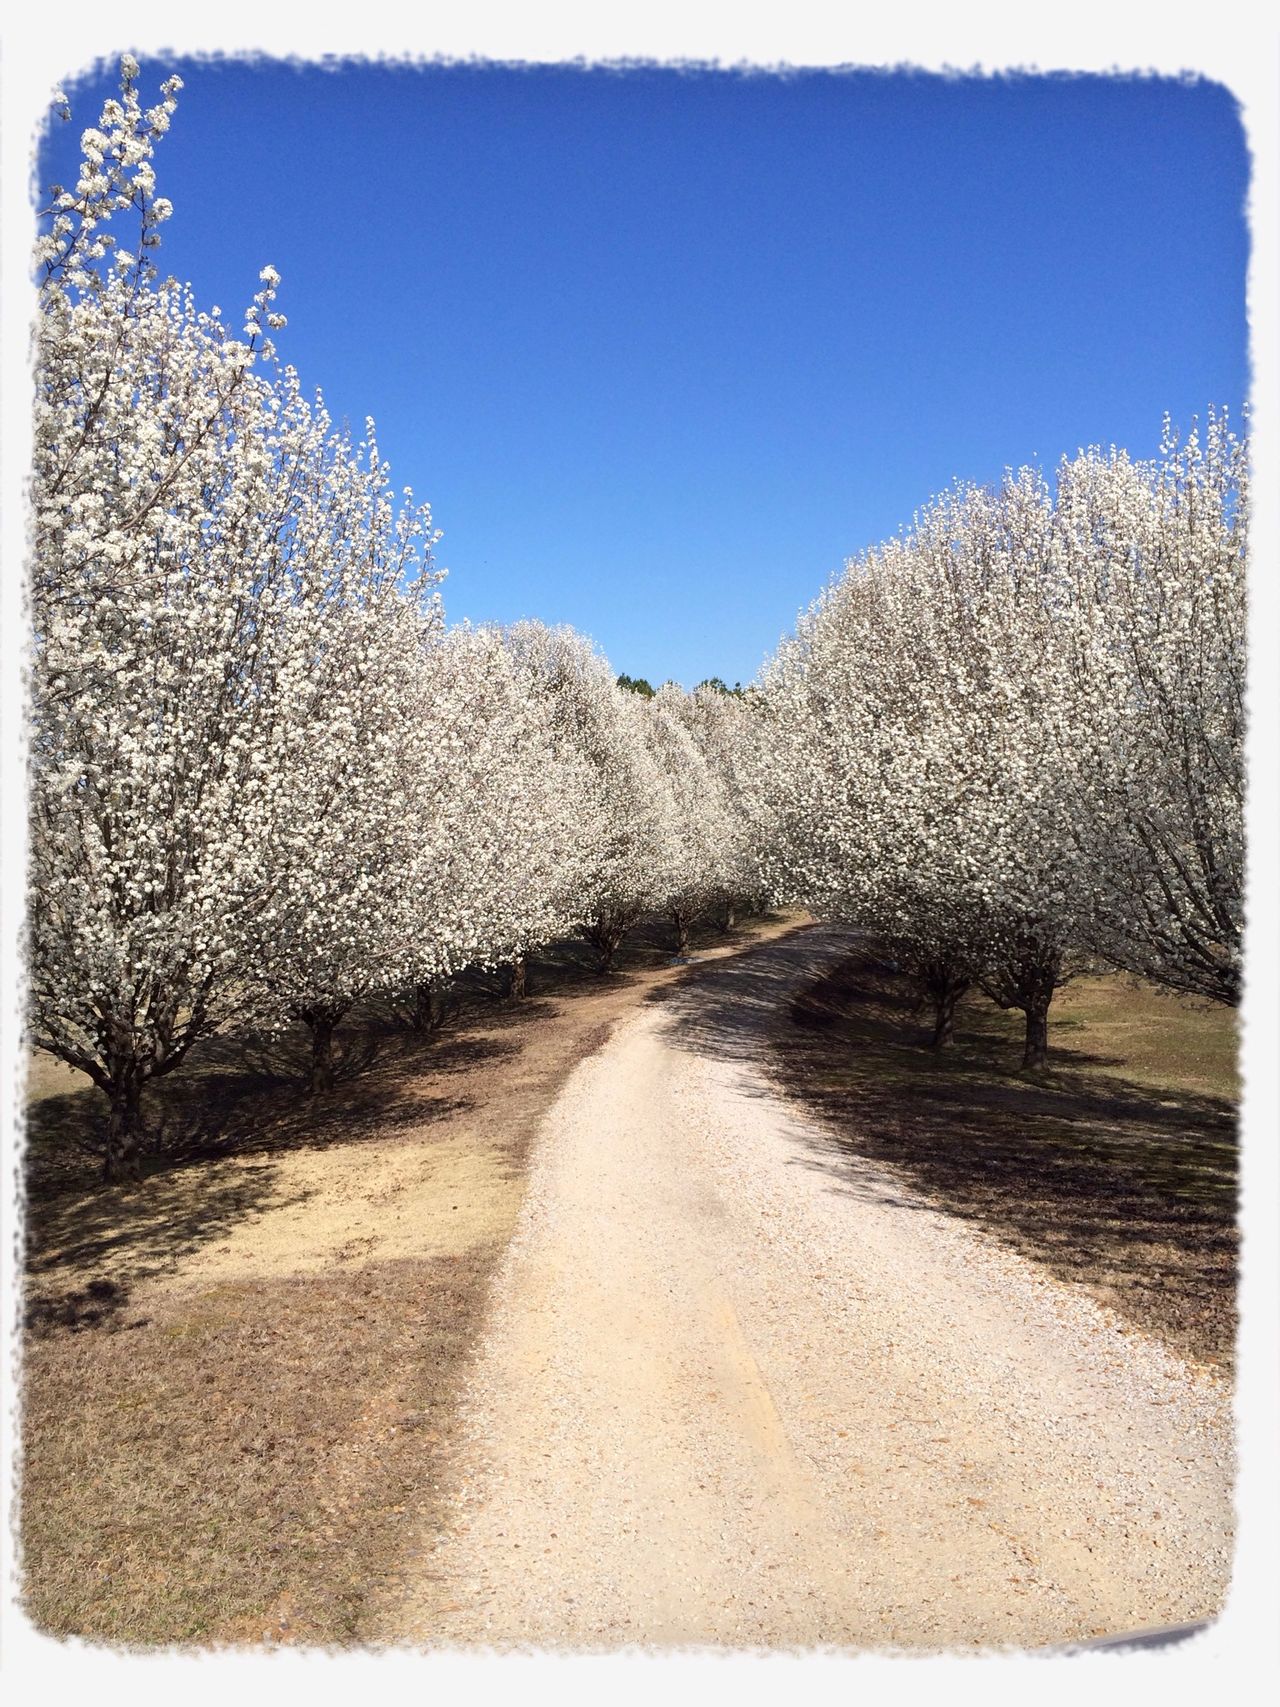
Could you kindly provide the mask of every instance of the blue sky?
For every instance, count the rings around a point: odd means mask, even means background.
[[[175,203],[160,262],[230,314],[248,301],[268,261],[283,274],[281,354],[354,425],[373,415],[395,479],[432,503],[451,617],[568,621],[598,640],[619,671],[691,684],[709,674],[745,681],[846,557],[892,533],[954,477],[981,479],[1097,441],[1151,454],[1166,410],[1182,423],[1214,401],[1238,411],[1247,391],[1245,145],[1230,94],[1201,80],[1078,78],[955,79],[908,73],[762,75],[489,67],[341,67],[143,61],[143,101],[174,68],[186,81],[172,130],[156,152],[159,191]],[[111,76],[69,84],[74,124],[56,128],[39,166],[42,183],[70,172],[76,139],[113,83]]]

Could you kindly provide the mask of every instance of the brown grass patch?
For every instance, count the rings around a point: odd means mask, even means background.
[[[837,1141],[825,1166],[852,1178],[860,1156],[891,1163],[924,1193],[1092,1294],[1188,1358],[1230,1367],[1235,1341],[1238,1177],[1234,1014],[1120,978],[1091,978],[1067,987],[1050,1016],[1050,1066],[1039,1075],[1020,1072],[1019,1019],[974,996],[960,1005],[955,1049],[934,1055],[911,987],[887,966],[857,954],[791,1004],[789,1024],[773,1056],[778,1082],[820,1115]]]
[[[404,1568],[403,1539],[411,1528],[433,1522],[447,1482],[454,1387],[482,1308],[493,1249],[481,1246],[463,1258],[381,1264],[351,1274],[226,1284],[165,1297],[142,1314],[128,1311],[111,1326],[35,1337],[26,1361],[24,1422],[27,1449],[22,1496],[27,1611],[48,1633],[127,1643],[270,1641],[344,1642],[359,1637],[363,1606]]]

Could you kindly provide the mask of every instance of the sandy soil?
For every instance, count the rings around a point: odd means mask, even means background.
[[[843,950],[838,934],[814,929],[753,950],[661,991],[572,1072],[544,1123],[467,1402],[468,1466],[453,1521],[374,1623],[383,1639],[577,1647],[652,1644],[915,1646],[1036,1645],[1205,1617],[1220,1607],[1229,1571],[1232,1462],[1228,1391],[1047,1272],[930,1205],[886,1165],[830,1167],[830,1138],[778,1099],[754,1063],[787,998]]]

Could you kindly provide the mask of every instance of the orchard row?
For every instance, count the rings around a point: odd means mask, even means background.
[[[1238,999],[1241,939],[1245,452],[1219,415],[1149,466],[1095,450],[1061,466],[1054,486],[1024,470],[995,490],[957,489],[925,511],[903,536],[850,564],[748,691],[630,693],[587,639],[565,628],[445,626],[429,511],[392,487],[371,424],[358,442],[277,356],[276,273],[269,267],[240,326],[157,274],[152,259],[170,205],[156,194],[152,154],[176,107],[177,78],[144,111],[128,57],[119,92],[83,137],[77,184],[53,189],[41,226],[32,592],[30,1021],[33,1040],[90,1076],[108,1098],[107,1170],[133,1165],[147,1080],[175,1069],[200,1037],[232,1024],[309,1026],[314,1090],[331,1081],[333,1032],[353,1005],[380,991],[429,1026],[445,982],[467,967],[508,964],[573,931],[593,943],[604,969],[639,916],[665,911],[681,948],[700,913],[778,899],[866,928],[926,984],[945,1043],[956,1000],[971,981],[1027,1014],[1029,1064],[1042,1061],[1052,989],[1084,962],[1121,966],[1215,1000]]]
[[[1086,965],[1125,969],[1181,992],[1235,1005],[1240,995],[1243,926],[1247,447],[1215,412],[1180,444],[1167,425],[1160,457],[1148,464],[1092,449],[1060,464],[1054,483],[1025,468],[992,489],[960,486],[927,508],[904,535],[856,560],[800,622],[763,677],[769,827],[762,849],[773,891],[868,929],[921,979],[935,1009],[937,1043],[948,1040],[956,1000],[972,982],[1026,1016],[1026,1064],[1044,1062],[1048,1006],[1058,985]]]

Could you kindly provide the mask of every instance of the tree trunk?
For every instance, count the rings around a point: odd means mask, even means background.
[[[332,1045],[334,1022],[327,1018],[317,1018],[311,1022],[312,1042],[310,1076],[310,1092],[314,1095],[331,1091],[334,1084],[334,1065]]]
[[[943,1049],[954,1043],[954,1019],[956,1006],[970,986],[970,978],[958,970],[958,960],[941,959],[925,965],[923,976],[926,995],[933,1007],[935,1024],[930,1046],[935,1050]]]
[[[297,1009],[294,1016],[309,1028],[311,1035],[311,1057],[309,1079],[309,1094],[324,1094],[332,1089],[335,1081],[335,1063],[333,1051],[333,1040],[335,1029],[347,1010],[349,1004]]]
[[[671,916],[676,932],[677,954],[682,957],[687,956],[689,945],[689,920],[688,916],[680,912],[673,910]]]
[[[1030,947],[1022,962],[1019,1006],[1025,1015],[1025,1039],[1023,1068],[1042,1069],[1047,1063],[1047,1021],[1052,998],[1061,978],[1062,954],[1055,946],[1037,944]]]
[[[432,978],[415,985],[413,1006],[410,1018],[412,1029],[417,1032],[432,1032],[440,1029],[445,1021],[447,1006],[447,993],[444,979]]]
[[[1047,1064],[1047,1022],[1050,1002],[1047,998],[1041,1003],[1030,1005],[1024,1010],[1026,1023],[1024,1055],[1022,1064],[1024,1068],[1041,1069]]]
[[[737,921],[737,910],[734,900],[729,900],[724,904],[722,919],[722,927],[725,932],[729,932],[734,929]]]
[[[521,955],[516,957],[511,961],[508,994],[512,1000],[521,1000],[525,998],[528,992],[526,958]]]
[[[932,1049],[939,1050],[951,1046],[954,1042],[954,1018],[955,1010],[961,991],[953,986],[940,994],[934,994],[935,1026],[931,1042]]]
[[[120,1070],[112,1083],[103,1176],[107,1183],[122,1178],[140,1178],[140,1153],[142,1134],[141,1097],[143,1078],[136,1064],[132,1063]]]
[[[599,957],[598,971],[603,975],[611,971],[614,956],[626,932],[626,926],[605,922],[604,918],[598,917],[589,923],[579,927],[579,933],[590,946],[595,949]]]
[[[1020,1010],[1025,1016],[1025,1041],[1022,1065],[1024,1069],[1043,1069],[1047,1060],[1047,1020],[1054,993],[1062,981],[1063,953],[1056,943],[1028,935],[1006,961],[983,976],[981,982],[986,993],[1003,1008]]]

